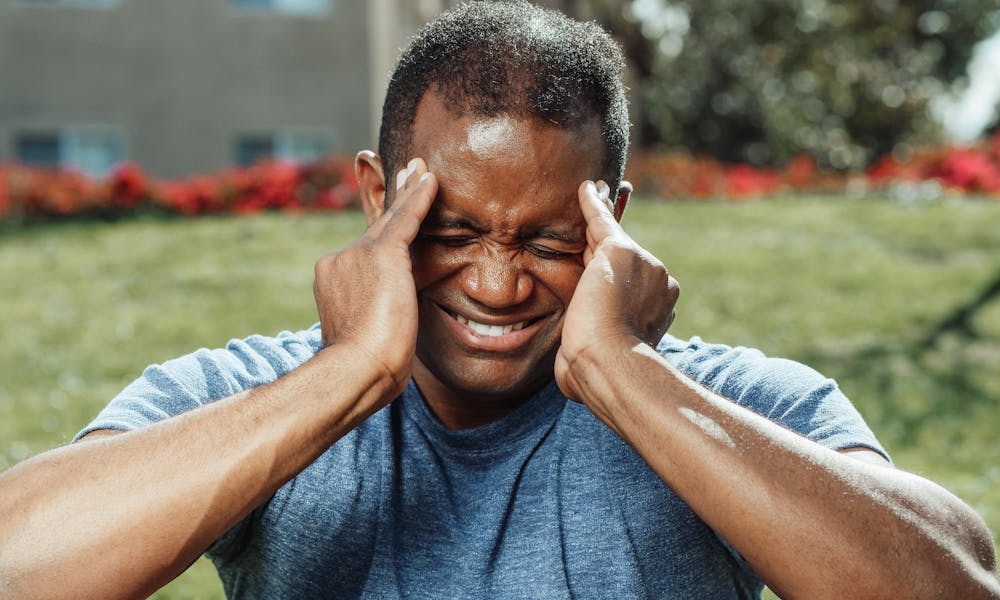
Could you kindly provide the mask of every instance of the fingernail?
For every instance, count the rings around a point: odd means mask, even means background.
[[[415,171],[417,167],[417,159],[415,158],[408,162],[407,169],[407,176],[412,175]]]
[[[418,181],[418,183],[420,183],[426,181],[430,176],[430,172],[424,172],[420,177]]]
[[[599,195],[599,194],[594,182],[590,180],[586,180],[586,187],[588,191],[594,193],[595,195]]]
[[[610,193],[610,189],[607,183],[600,179],[596,184],[596,190],[599,196],[603,198],[608,198]]]
[[[397,173],[396,180],[396,189],[402,189],[405,183],[407,177],[409,173],[405,170],[401,170]]]

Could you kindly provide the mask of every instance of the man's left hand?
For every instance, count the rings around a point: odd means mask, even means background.
[[[560,349],[556,357],[555,376],[560,389],[571,399],[586,402],[595,391],[590,388],[585,366],[613,360],[607,350],[642,343],[655,346],[671,324],[680,287],[661,261],[640,246],[625,233],[614,216],[609,186],[602,181],[595,183],[587,180],[578,190],[581,208],[587,224],[587,246],[583,256],[585,268],[566,313]]]

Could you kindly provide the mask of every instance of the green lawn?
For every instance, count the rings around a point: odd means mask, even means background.
[[[969,201],[906,207],[885,201],[830,198],[730,204],[634,202],[626,216],[627,230],[663,260],[683,285],[674,334],[760,347],[767,353],[801,359],[840,381],[901,467],[927,475],[968,500],[997,532],[1000,522],[1000,300],[985,308],[974,321],[975,338],[948,335],[927,351],[917,351],[916,342],[953,307],[970,298],[1000,270],[1000,203]],[[140,220],[115,224],[85,223],[0,230],[0,334],[0,471],[43,449],[66,442],[121,388],[147,365],[204,346],[217,347],[233,337],[307,327],[316,319],[311,296],[312,263],[320,255],[345,244],[363,228],[363,217],[355,213],[328,216]],[[222,597],[210,565],[202,561],[156,597],[167,598]]]

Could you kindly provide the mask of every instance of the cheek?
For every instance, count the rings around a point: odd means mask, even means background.
[[[447,278],[459,271],[468,261],[458,249],[418,241],[411,244],[411,258],[415,287],[418,292],[436,282]]]
[[[539,261],[532,270],[535,280],[543,285],[559,298],[563,305],[568,305],[571,298],[582,275],[584,268],[581,262],[570,260],[560,261]]]

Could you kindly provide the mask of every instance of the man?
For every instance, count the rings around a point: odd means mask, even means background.
[[[151,593],[208,550],[232,598],[372,598],[593,597],[744,598],[757,596],[763,580],[780,594],[801,598],[1000,598],[991,537],[979,517],[958,499],[924,479],[896,470],[836,386],[803,366],[736,349],[666,338],[678,289],[662,264],[633,242],[618,225],[631,189],[621,181],[627,135],[620,52],[601,30],[522,3],[463,5],[421,31],[400,62],[387,94],[379,154],[361,152],[356,163],[369,228],[353,245],[321,259],[315,266],[315,295],[321,325],[309,331],[248,339],[151,367],[110,404],[73,445],[25,461],[0,479],[0,590],[6,598],[137,597]]]

